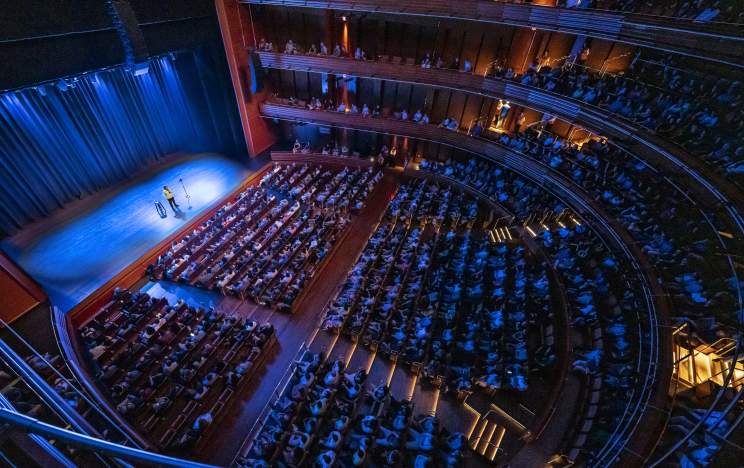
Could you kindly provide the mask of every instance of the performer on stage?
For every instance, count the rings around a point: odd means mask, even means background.
[[[171,207],[173,210],[174,214],[177,214],[177,210],[179,206],[176,202],[174,198],[174,194],[172,192],[168,187],[169,186],[164,186],[163,189],[163,194]]]

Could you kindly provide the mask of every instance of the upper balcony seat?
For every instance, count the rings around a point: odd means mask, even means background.
[[[588,36],[687,55],[744,68],[744,33],[739,25],[725,23],[699,22],[684,18],[667,17],[594,9],[572,9],[482,0],[335,0],[322,1],[301,0],[239,0],[244,3],[350,11],[355,11],[466,20],[533,28]]]

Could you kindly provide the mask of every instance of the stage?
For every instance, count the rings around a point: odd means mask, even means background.
[[[242,181],[265,162],[262,158],[245,165],[217,154],[176,156],[149,170],[147,174],[105,191],[72,203],[48,218],[33,223],[15,235],[0,242],[1,248],[46,290],[53,305],[67,311],[157,244],[234,191]],[[182,213],[175,217],[162,194],[163,185],[168,185],[174,193]],[[168,217],[161,220],[154,206],[154,200],[160,200],[168,212]],[[182,177],[192,204],[191,210],[178,178]]]

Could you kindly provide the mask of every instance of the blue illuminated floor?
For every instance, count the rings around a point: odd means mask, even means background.
[[[214,153],[179,158],[170,164],[157,167],[155,175],[135,180],[115,190],[78,202],[78,206],[65,208],[48,220],[44,220],[3,241],[0,245],[22,268],[42,285],[49,295],[53,305],[67,311],[161,241],[233,191],[251,172],[250,168]],[[163,185],[170,185],[183,212],[181,217],[175,217],[160,193]],[[168,211],[168,218],[161,219],[154,208],[154,199],[160,199]],[[189,210],[179,178],[183,179],[190,196],[193,209]]]

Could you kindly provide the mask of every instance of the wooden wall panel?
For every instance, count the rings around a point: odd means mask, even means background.
[[[8,257],[4,253],[0,252],[0,318],[7,323],[11,323],[25,314],[38,305],[48,300],[47,296],[43,289],[16,264]]]
[[[267,121],[261,118],[259,108],[260,103],[264,98],[261,92],[254,95],[250,92],[251,76],[249,69],[249,60],[248,47],[253,44],[254,33],[252,29],[250,19],[251,11],[236,0],[215,0],[215,4],[236,100],[249,156],[254,157],[264,151],[276,141],[276,137]]]

